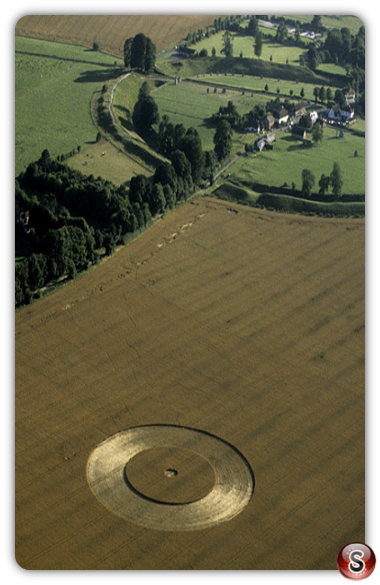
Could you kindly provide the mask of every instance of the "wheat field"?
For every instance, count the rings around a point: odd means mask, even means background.
[[[283,215],[201,197],[178,208],[108,260],[59,291],[16,313],[16,559],[24,569],[266,569],[335,570],[338,551],[350,541],[364,542],[364,438],[364,247],[364,219],[333,219]],[[173,425],[212,434],[242,453],[255,478],[255,488],[249,503],[231,520],[196,530],[159,530],[128,520],[109,510],[92,492],[85,470],[92,451],[116,433],[149,425]],[[192,489],[204,471],[196,465],[188,470],[188,482]],[[150,466],[150,457],[144,460],[145,468]]]
[[[95,41],[99,44],[101,50],[115,55],[122,56],[124,43],[126,39],[142,32],[154,42],[158,51],[176,44],[190,33],[211,26],[218,15],[65,15],[27,15],[18,20],[15,30],[15,34],[82,45],[91,47]]]

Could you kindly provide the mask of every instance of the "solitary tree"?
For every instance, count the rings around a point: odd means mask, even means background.
[[[333,167],[333,169],[330,175],[330,181],[332,189],[332,191],[335,197],[340,198],[341,196],[343,182],[340,167],[338,163],[334,162]]]
[[[230,32],[227,29],[223,35],[223,46],[222,53],[223,51],[226,57],[232,57],[233,55],[233,38]]]
[[[214,149],[218,159],[220,161],[225,158],[230,154],[232,147],[232,131],[231,126],[228,121],[222,119],[219,122],[213,139],[214,143]]]
[[[255,40],[254,51],[255,55],[259,58],[261,56],[263,44],[262,33],[258,30],[255,36]]]
[[[143,131],[149,131],[153,125],[159,123],[159,113],[157,105],[151,95],[144,95],[136,102],[132,116],[133,123],[137,130]]]
[[[321,126],[319,121],[317,121],[314,125],[312,133],[312,140],[316,143],[322,142],[323,138],[323,129]]]
[[[318,184],[320,188],[319,193],[320,194],[323,196],[325,195],[326,191],[328,191],[330,181],[330,177],[323,174],[322,174]]]
[[[302,172],[302,194],[303,196],[308,198],[311,196],[311,192],[313,187],[315,183],[315,177],[312,172],[308,169],[304,169]]]

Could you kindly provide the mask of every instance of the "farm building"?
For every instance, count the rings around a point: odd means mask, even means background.
[[[255,142],[255,149],[259,151],[261,151],[265,148],[266,149],[271,149],[273,148],[273,144],[276,140],[274,132],[269,134],[260,139]]]
[[[289,118],[289,114],[287,110],[280,104],[272,104],[271,103],[270,108],[275,119],[279,124],[284,123],[286,123]]]
[[[328,110],[327,115],[328,120],[335,122],[346,122],[354,118],[354,111],[349,105],[342,108],[341,109],[338,105],[333,107]]]
[[[182,46],[177,46],[176,48],[177,54],[186,58],[189,58],[197,56],[197,51],[188,47]]]
[[[298,126],[293,126],[292,129],[292,136],[293,136],[298,139],[303,140],[307,139],[306,138],[306,132],[305,128]]]
[[[275,121],[274,117],[272,115],[268,114],[263,119],[263,125],[266,130],[270,130],[274,125]]]
[[[294,105],[294,115],[297,117],[299,117],[306,114],[306,103],[305,101],[301,101]]]
[[[353,89],[351,87],[345,95],[345,101],[346,105],[349,105],[355,103],[356,99],[356,93]]]
[[[309,113],[309,117],[313,126],[315,123],[318,119],[318,113],[315,111],[313,111]]]

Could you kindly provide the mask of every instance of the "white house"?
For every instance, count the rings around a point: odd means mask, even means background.
[[[309,113],[309,116],[312,124],[313,126],[318,119],[318,113],[315,111],[313,111]]]
[[[354,111],[350,106],[346,106],[345,109],[344,109],[337,107],[331,108],[328,112],[328,119],[334,121],[342,121],[346,122],[354,118]]]
[[[345,95],[345,99],[346,105],[349,105],[355,103],[356,99],[356,94],[354,90],[354,89],[351,88]]]

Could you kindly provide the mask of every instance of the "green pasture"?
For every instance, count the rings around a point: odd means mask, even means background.
[[[284,182],[300,184],[302,168],[309,168],[319,179],[322,173],[330,174],[333,161],[341,165],[345,183],[344,191],[349,194],[364,193],[364,173],[365,139],[347,131],[342,139],[336,137],[337,133],[335,129],[325,127],[323,144],[306,148],[296,141],[286,132],[279,133],[274,150],[260,153],[256,158],[242,158],[233,168],[233,173],[249,183],[257,181],[280,187]],[[215,129],[207,124],[206,119],[219,110],[222,105],[226,106],[231,99],[241,115],[248,112],[257,104],[265,104],[269,97],[266,93],[260,93],[242,92],[227,86],[233,83],[245,85],[249,80],[249,76],[221,76],[199,77],[206,81],[218,82],[218,78],[226,81],[226,93],[222,94],[222,89],[218,87],[216,93],[211,85],[182,81],[178,86],[171,82],[154,91],[154,98],[159,108],[160,116],[168,115],[173,124],[182,123],[186,128],[195,127],[201,136],[204,150],[210,150],[214,148],[213,139]],[[233,141],[233,154],[243,150],[246,142],[252,143],[257,137],[243,132],[234,132]],[[279,85],[282,93],[288,93],[290,87],[297,85],[286,81],[274,85],[274,89]],[[313,85],[302,84],[305,90],[305,98],[312,97]],[[351,128],[364,131],[363,125],[360,121]],[[356,149],[360,157],[352,157]],[[253,84],[257,82],[256,78],[251,78]]]
[[[299,64],[299,58],[301,54],[306,54],[306,50],[301,49],[298,47],[286,46],[276,43],[264,40],[262,51],[260,58],[261,59],[269,62],[271,55],[273,62],[285,64],[288,60],[289,64]],[[254,52],[254,38],[250,36],[245,36],[232,32],[231,34],[233,41],[233,53],[234,57],[239,57],[241,53],[247,58],[256,58]],[[223,41],[224,30],[223,31],[204,39],[193,45],[190,46],[199,52],[203,49],[207,50],[209,56],[211,56],[213,47],[215,48],[217,57],[223,55],[222,50],[224,46]],[[267,34],[275,34],[275,32],[268,29],[261,29]]]
[[[53,41],[49,41],[20,36],[15,36],[15,50],[21,52],[63,59],[67,59],[75,61],[82,61],[94,64],[101,64],[109,66],[117,65],[124,66],[124,62],[121,58],[78,45],[66,44]]]
[[[315,84],[285,80],[276,80],[272,78],[266,77],[261,78],[256,76],[236,74],[235,75],[229,74],[225,75],[223,74],[215,75],[204,74],[199,76],[198,79],[207,83],[222,84],[231,88],[244,88],[248,90],[261,92],[265,91],[266,84],[268,87],[268,94],[278,94],[278,89],[281,96],[286,96],[290,99],[300,100],[301,99],[314,101],[315,98],[313,92],[315,87],[320,87],[322,85],[326,88],[330,86],[333,94],[337,88],[327,83],[322,84]],[[267,101],[273,99],[273,95],[268,95]],[[304,96],[302,99],[300,93],[304,88]],[[289,95],[292,90],[293,94]]]
[[[341,191],[346,194],[365,194],[365,139],[347,131],[341,139],[336,129],[325,127],[322,143],[308,147],[303,146],[301,142],[293,138],[290,133],[285,131],[277,134],[273,150],[267,151],[241,158],[231,167],[231,181],[239,185],[249,186],[256,182],[267,185],[281,187],[286,182],[290,187],[294,181],[297,189],[301,189],[302,183],[301,174],[303,169],[308,169],[315,175],[316,183],[314,189],[318,190],[317,184],[322,174],[328,175],[332,172],[333,163],[337,162],[340,166],[344,183]],[[354,153],[357,149],[359,155],[355,158]]]
[[[357,34],[361,26],[365,26],[361,19],[356,16],[352,15],[322,15],[322,24],[325,28],[329,29],[340,28],[348,28],[352,34]],[[283,16],[287,19],[292,19],[296,21],[298,20],[302,23],[311,22],[313,17],[311,15],[307,15],[299,15]]]
[[[224,95],[221,88],[217,88],[217,94],[210,85],[210,91],[207,95],[207,85],[184,81],[177,85],[171,82],[157,89],[154,93],[154,98],[158,106],[161,119],[164,114],[168,115],[173,124],[182,123],[186,128],[193,127],[200,133],[204,150],[210,150],[214,149],[213,138],[216,129],[208,125],[205,120],[218,111],[220,106],[226,106],[231,99],[241,114],[247,113],[257,104],[265,104],[269,96],[256,94],[251,98],[251,93],[247,93],[243,96],[238,90],[228,89]],[[244,144],[245,134],[234,133],[235,147],[240,148]]]
[[[16,51],[20,47],[31,54],[16,53],[15,60],[15,158],[16,176],[32,161],[37,159],[46,147],[52,156],[67,153],[78,146],[83,148],[95,142],[97,131],[90,116],[90,104],[92,93],[116,72],[113,66],[105,67],[75,60],[66,61],[58,57],[70,55],[79,57],[84,55],[86,50],[81,47],[71,46],[53,42],[55,57],[41,57],[37,55],[43,44],[45,54],[48,50],[49,42],[16,37]],[[95,52],[89,51],[92,59]]]

